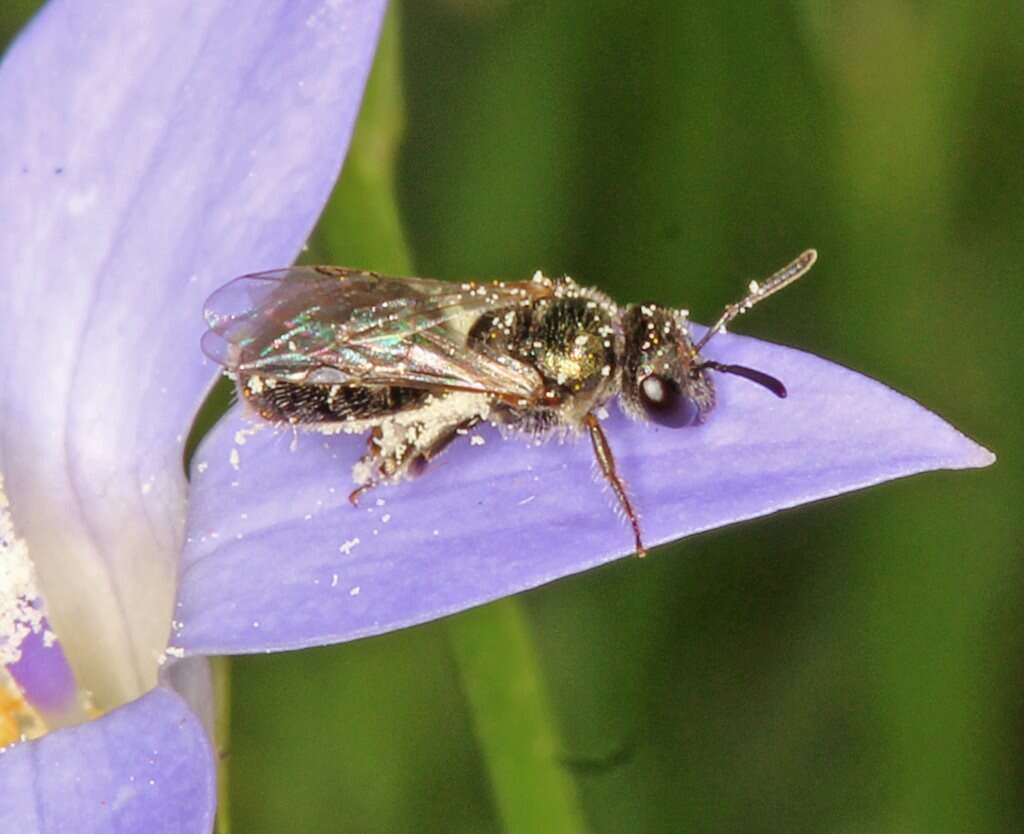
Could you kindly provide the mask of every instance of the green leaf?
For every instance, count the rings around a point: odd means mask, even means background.
[[[492,787],[505,830],[517,834],[579,834],[588,831],[573,778],[562,761],[562,753],[554,715],[546,693],[532,634],[518,599],[509,598],[449,619],[449,634],[474,719],[478,741],[490,772]]]
[[[411,263],[396,201],[395,178],[395,160],[404,127],[404,106],[402,96],[397,12],[392,11],[386,17],[375,62],[367,86],[362,107],[340,179],[313,235],[310,248],[302,260],[366,268],[401,275],[411,273]]]

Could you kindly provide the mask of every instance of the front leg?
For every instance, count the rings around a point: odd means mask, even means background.
[[[618,473],[614,457],[606,436],[598,420],[592,413],[587,413],[583,421],[589,432],[594,452],[603,474],[616,496],[634,532],[637,554],[640,558],[646,555],[646,549],[643,543],[638,517],[630,501],[624,483]]]

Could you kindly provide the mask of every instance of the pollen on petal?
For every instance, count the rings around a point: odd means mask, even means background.
[[[86,717],[84,704],[73,674],[56,634],[49,628],[27,545],[16,533],[10,508],[0,476],[0,669],[4,670],[0,685],[6,699],[0,705],[0,738],[8,738],[12,726],[17,727],[17,739],[32,737],[32,726],[38,724],[47,730],[78,723]]]
[[[3,478],[0,474],[0,665],[5,666],[15,663],[21,658],[21,646],[30,634],[40,632],[44,627],[44,615],[38,603],[39,595],[33,567],[26,543],[16,536],[7,498],[3,488]]]

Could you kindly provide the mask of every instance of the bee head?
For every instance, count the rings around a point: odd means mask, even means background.
[[[667,427],[681,427],[700,423],[714,405],[714,388],[702,365],[700,356],[689,335],[686,313],[653,304],[629,305],[623,317],[624,351],[622,374],[622,400],[626,411],[635,418],[645,419]]]

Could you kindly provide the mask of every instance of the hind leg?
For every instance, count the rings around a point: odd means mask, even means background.
[[[370,448],[357,465],[357,470],[365,467],[370,474],[367,480],[350,493],[349,500],[355,507],[363,495],[370,491],[382,482],[397,482],[405,479],[418,477],[424,472],[429,462],[439,455],[455,440],[480,423],[480,417],[468,419],[452,427],[439,436],[428,445],[421,447],[410,445],[401,454],[389,457],[383,456],[372,435],[368,443]]]
[[[486,402],[471,400],[469,404],[473,407],[457,410],[450,408],[422,409],[387,420],[374,429],[369,439],[367,451],[353,469],[353,478],[357,486],[348,499],[356,506],[361,497],[382,482],[394,483],[422,474],[428,464],[458,438],[480,423],[484,417]],[[442,406],[446,400],[440,400]]]
[[[367,440],[367,450],[354,469],[354,479],[357,471],[364,468],[367,473],[372,473],[379,467],[380,451],[379,441],[381,437],[381,432],[380,428],[373,428]],[[362,495],[373,489],[377,483],[377,479],[371,479],[360,484],[349,494],[348,499],[353,507],[358,507],[358,503]],[[356,482],[360,483],[357,477]]]

